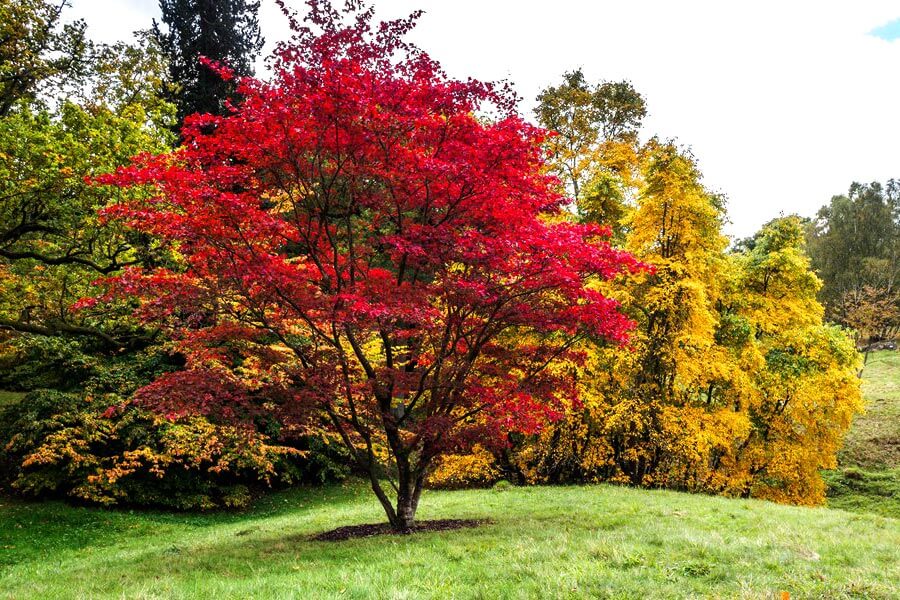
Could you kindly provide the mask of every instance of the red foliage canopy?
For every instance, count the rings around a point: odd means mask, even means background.
[[[343,437],[359,464],[371,472],[379,499],[375,455],[386,447],[400,484],[398,514],[387,513],[396,526],[406,493],[417,501],[422,481],[435,456],[446,449],[511,430],[533,431],[574,388],[552,363],[575,358],[572,343],[587,336],[623,342],[631,323],[589,281],[640,267],[630,255],[609,247],[605,228],[567,222],[556,181],[545,173],[540,143],[546,133],[514,114],[515,96],[488,83],[452,80],[425,54],[402,41],[417,17],[372,25],[372,11],[350,4],[351,24],[326,2],[310,1],[309,28],[294,21],[295,37],[276,51],[274,81],[240,80],[241,104],[228,116],[195,115],[186,121],[183,147],[167,155],[137,157],[132,165],[99,181],[120,186],[147,186],[146,199],[110,207],[104,214],[171,243],[184,260],[168,269],[131,270],[111,281],[110,294],[141,297],[141,317],[170,328],[190,358],[189,367],[207,377],[230,380],[222,399],[275,395],[278,409],[318,414]],[[165,382],[156,382],[142,396],[191,400],[191,393],[167,393]],[[216,402],[209,383],[198,396],[204,406]],[[177,376],[168,380],[181,387],[198,378]]]

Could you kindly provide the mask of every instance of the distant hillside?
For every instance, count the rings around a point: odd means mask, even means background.
[[[839,454],[839,470],[825,474],[829,485],[828,506],[850,510],[875,513],[900,518],[900,352],[885,351],[872,354],[863,372],[863,390],[867,403],[867,413],[856,418],[846,440],[844,448]]]

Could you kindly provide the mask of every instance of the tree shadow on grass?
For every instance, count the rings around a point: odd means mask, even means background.
[[[426,569],[444,562],[447,553],[466,554],[460,548],[468,549],[493,544],[492,538],[496,533],[489,520],[459,519],[467,523],[478,523],[478,526],[418,531],[410,535],[376,535],[325,541],[316,538],[324,533],[328,534],[327,527],[316,521],[296,533],[275,533],[256,530],[243,536],[238,532],[233,539],[192,549],[181,555],[186,562],[179,566],[187,571],[169,574],[175,577],[190,577],[189,572],[202,572],[207,575],[235,578],[258,578],[261,572],[268,573],[275,579],[285,574],[301,584],[315,585],[324,581],[340,581],[354,573],[363,580],[386,575],[389,581],[397,569]],[[147,556],[150,563],[142,570],[148,577],[155,569],[152,565],[165,559]],[[374,525],[378,529],[387,529],[386,525]]]
[[[100,548],[125,541],[135,541],[145,537],[150,542],[162,535],[175,535],[229,524],[248,523],[289,514],[297,514],[323,506],[352,501],[366,493],[365,488],[355,480],[343,484],[318,487],[299,486],[286,490],[273,492],[260,497],[248,508],[240,510],[219,510],[204,512],[181,512],[160,510],[111,507],[80,506],[57,500],[32,501],[0,496],[0,566],[10,566],[29,561],[57,560],[66,555],[87,548]]]
[[[267,594],[253,586],[264,585],[282,586],[290,584],[294,593],[299,589],[318,589],[322,582],[335,583],[348,576],[363,581],[373,577],[379,585],[390,586],[399,562],[422,570],[441,563],[447,550],[462,555],[494,544],[495,528],[489,525],[453,531],[426,531],[404,536],[392,535],[350,539],[339,543],[314,541],[315,535],[341,524],[366,522],[378,518],[380,508],[376,502],[361,501],[349,503],[336,511],[313,510],[306,514],[294,512],[296,519],[248,519],[245,525],[210,532],[210,537],[198,539],[185,530],[167,539],[157,538],[145,546],[132,544],[120,552],[116,549],[93,557],[78,558],[55,573],[66,586],[86,595],[128,597],[146,589],[167,590],[178,596],[177,590],[188,589],[202,597]],[[103,565],[103,575],[97,578],[96,567]]]

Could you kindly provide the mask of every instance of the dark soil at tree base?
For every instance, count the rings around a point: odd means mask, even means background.
[[[401,531],[395,530],[389,523],[365,524],[341,527],[315,535],[310,538],[315,541],[340,541],[357,538],[362,538],[380,535],[407,535],[415,533],[453,530],[457,529],[477,527],[491,523],[489,520],[461,519],[447,519],[443,520],[433,520],[416,522],[411,528]]]

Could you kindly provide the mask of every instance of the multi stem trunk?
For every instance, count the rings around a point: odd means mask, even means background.
[[[352,418],[342,421],[332,409],[330,413],[332,422],[339,432],[344,443],[359,466],[367,473],[371,487],[383,508],[390,524],[395,531],[408,532],[413,528],[418,504],[430,466],[435,456],[434,447],[420,440],[412,443],[405,441],[395,415],[391,408],[391,395],[382,389],[377,389],[375,399],[381,412],[381,424],[394,462],[396,481],[391,483],[396,492],[396,505],[383,486],[383,468],[375,456],[372,439],[373,432],[359,420],[353,402],[352,395],[348,395]],[[346,425],[351,425],[365,442],[365,450],[358,448],[351,438]],[[362,356],[362,352],[357,352],[357,356]]]
[[[418,452],[406,454],[397,457],[397,493],[396,522],[391,523],[395,529],[401,531],[408,531],[414,526],[415,516],[427,473],[429,461],[420,447]]]
[[[397,497],[396,522],[392,524],[396,530],[408,530],[413,528],[418,499],[418,495],[414,489],[410,489],[409,482],[398,481],[399,492]]]
[[[408,532],[415,526],[415,516],[426,476],[426,465],[416,465],[415,469],[399,468],[396,485],[397,489],[396,504],[392,503],[390,497],[385,492],[375,472],[370,472],[370,482],[373,490],[381,503],[390,524],[395,531]]]

